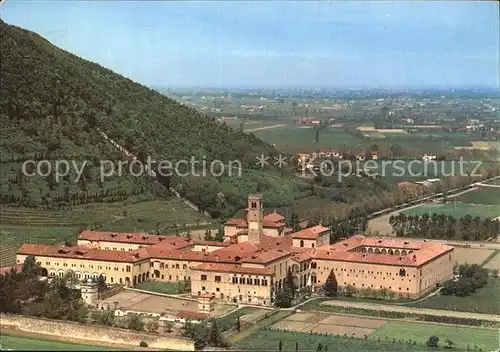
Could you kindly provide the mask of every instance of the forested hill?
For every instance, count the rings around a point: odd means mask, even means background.
[[[200,113],[97,64],[87,61],[56,47],[35,33],[9,25],[1,21],[1,56],[0,127],[2,132],[1,153],[2,162],[21,162],[27,159],[94,158],[94,166],[98,159],[116,155],[109,143],[104,143],[96,128],[100,129],[127,149],[141,158],[148,155],[157,160],[188,160],[193,156],[200,159],[228,161],[241,160],[245,168],[254,168],[257,154],[275,155],[273,147],[250,134],[235,131],[204,116]],[[283,205],[293,199],[299,191],[294,179],[280,181],[251,173],[241,178],[218,177],[176,178],[172,181],[183,195],[216,216],[227,216],[243,205],[245,193],[256,191],[267,193],[272,206]],[[19,166],[11,165],[2,174],[2,203],[19,203],[30,206],[42,205],[60,198],[61,189],[48,179],[49,186],[39,184],[34,188],[25,186],[16,175],[19,171]],[[64,189],[66,202],[71,197],[67,188],[75,186],[69,184]],[[94,175],[89,175],[87,182],[92,183]],[[88,191],[86,185],[79,193]]]

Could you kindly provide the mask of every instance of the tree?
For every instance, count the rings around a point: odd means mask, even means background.
[[[283,287],[277,289],[275,296],[275,305],[280,308],[288,308],[292,306],[293,300],[293,294],[289,286],[287,285],[283,285]]]
[[[287,274],[284,280],[284,286],[288,286],[290,289],[292,293],[292,300],[295,296],[295,292],[297,288],[297,287],[294,282],[294,276],[290,266],[287,272]]]
[[[105,310],[107,311],[94,311],[91,316],[92,320],[95,324],[107,326],[113,326],[114,322],[114,313],[111,311]]]
[[[335,275],[333,269],[332,269],[329,275],[326,280],[325,284],[324,285],[324,289],[327,296],[332,297],[337,296],[338,290],[338,283]]]
[[[164,331],[168,333],[172,332],[173,322],[169,321],[163,321],[163,323]]]
[[[97,279],[97,283],[98,291],[100,292],[104,291],[107,287],[106,285],[106,281],[105,277],[101,274],[102,275],[99,275]]]
[[[209,346],[220,347],[224,347],[227,345],[223,339],[223,338],[219,329],[218,326],[216,319],[212,319],[210,329],[208,341]]]
[[[137,314],[133,314],[131,315],[130,315],[126,323],[126,327],[131,330],[142,331],[144,330],[144,321],[143,321],[141,316]]]
[[[214,239],[211,234],[211,230],[207,229],[205,232],[204,236],[204,240],[207,241],[214,241]]]
[[[187,229],[186,235],[186,239],[189,241],[191,241],[192,237],[191,232],[189,226]]]
[[[290,218],[287,225],[292,228],[294,232],[297,232],[301,230],[300,221],[298,214],[294,211],[292,211]]]
[[[72,270],[68,270],[65,275],[65,280],[67,285],[72,288],[75,287],[75,286],[78,282],[79,281],[74,271]]]
[[[156,333],[158,332],[159,324],[157,319],[151,319],[147,324],[146,328],[148,332],[152,333]]]
[[[447,344],[446,348],[450,348],[450,349],[454,347],[452,346],[456,344],[451,340],[449,339],[446,339],[445,342]]]
[[[321,343],[319,343],[317,347],[317,352],[319,352],[323,351],[323,347]]]
[[[283,346],[283,344],[281,340],[279,342],[279,347],[278,345],[279,349],[279,352],[282,352]]]
[[[429,337],[426,343],[427,346],[432,348],[436,348],[438,347],[439,337],[433,335]]]
[[[22,272],[28,275],[29,276],[34,276],[38,273],[39,267],[37,263],[36,262],[36,258],[32,255],[28,255],[25,259],[22,265]]]
[[[298,342],[296,342],[295,347],[295,352],[298,352],[299,350],[298,346]]]
[[[236,329],[239,333],[241,330],[240,317],[238,315],[236,323]]]

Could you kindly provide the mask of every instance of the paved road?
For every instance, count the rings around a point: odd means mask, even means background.
[[[338,300],[333,300],[321,303],[325,305],[345,307],[387,311],[414,314],[423,314],[437,316],[445,316],[461,318],[469,318],[500,322],[500,315],[475,313],[446,310],[411,307],[395,305],[390,305],[374,303],[358,302]]]

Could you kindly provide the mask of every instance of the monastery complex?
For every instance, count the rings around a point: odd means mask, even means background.
[[[46,276],[63,276],[71,269],[81,281],[102,275],[108,284],[120,284],[131,287],[146,280],[169,282],[191,281],[192,296],[214,295],[217,300],[228,302],[269,306],[273,304],[275,289],[282,286],[288,270],[292,271],[298,289],[309,287],[313,290],[323,285],[332,269],[340,286],[349,285],[359,288],[388,289],[403,297],[419,297],[453,276],[454,248],[443,244],[401,239],[389,239],[357,235],[330,245],[330,229],[321,225],[310,227],[302,223],[303,230],[295,232],[285,225],[284,217],[275,212],[264,216],[262,198],[258,195],[249,195],[246,219],[231,219],[224,224],[224,242],[189,240],[182,237],[133,233],[124,233],[85,231],[80,234],[76,246],[61,246],[34,244],[23,244],[17,252],[17,263],[21,264],[28,255],[34,255]]]

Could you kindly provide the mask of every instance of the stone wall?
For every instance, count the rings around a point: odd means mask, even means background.
[[[174,337],[138,332],[122,329],[92,325],[88,325],[71,322],[28,317],[17,315],[12,315],[0,314],[0,323],[2,327],[23,331],[60,337],[65,337],[70,336],[75,339],[93,341],[121,344],[135,347],[139,346],[140,341],[145,341],[149,347],[183,351],[194,351],[194,345],[192,341],[181,337]]]
[[[117,294],[122,291],[124,287],[122,285],[118,285],[118,286],[113,287],[104,291],[99,293],[99,300],[104,300]]]

